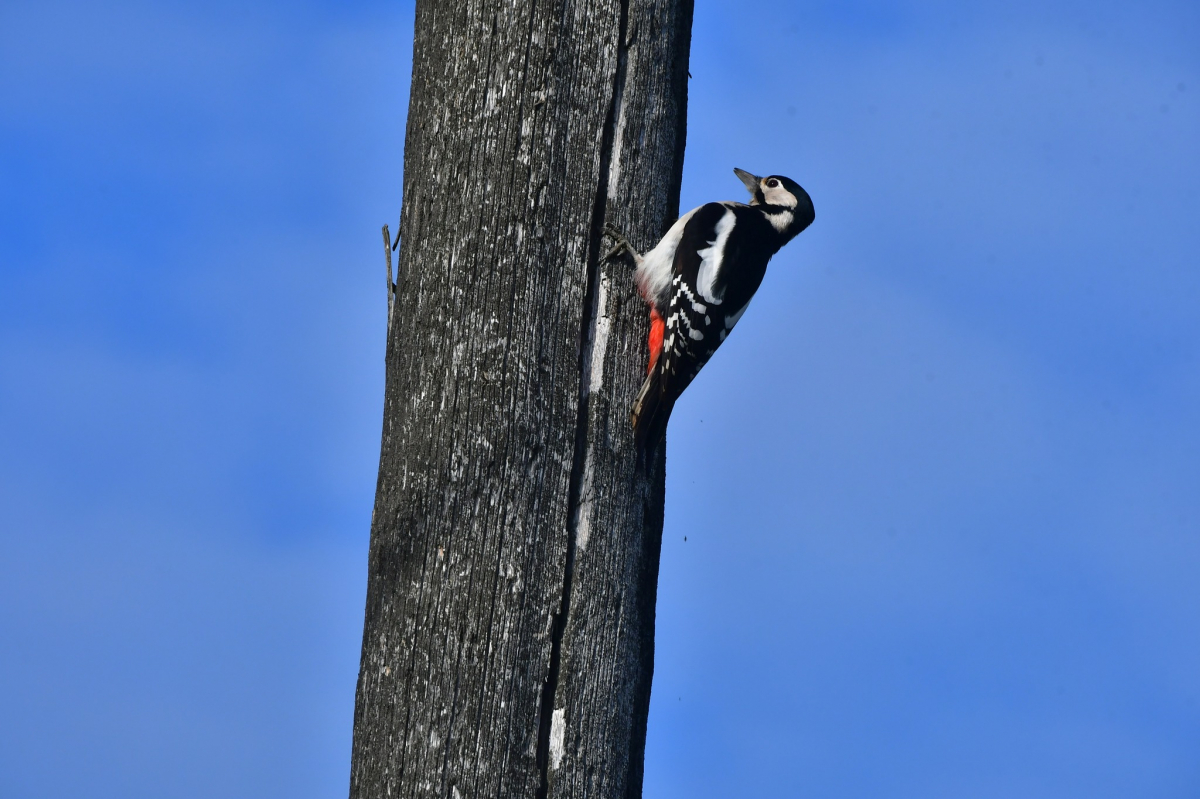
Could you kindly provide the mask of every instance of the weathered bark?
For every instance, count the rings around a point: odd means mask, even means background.
[[[382,451],[371,535],[364,641],[355,713],[351,797],[630,797],[639,795],[653,659],[653,631],[663,506],[663,457],[638,467],[627,413],[645,371],[647,316],[626,262],[603,262],[602,225],[613,222],[643,247],[652,245],[677,215],[684,138],[692,0],[474,0],[459,4],[420,0],[417,11],[394,318],[389,333]]]

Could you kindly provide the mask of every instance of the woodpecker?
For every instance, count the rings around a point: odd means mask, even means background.
[[[704,204],[680,217],[652,250],[642,255],[611,225],[605,231],[618,245],[605,257],[628,253],[636,264],[636,285],[650,308],[649,359],[648,373],[630,413],[638,448],[643,453],[660,442],[675,402],[738,322],[763,279],[770,257],[813,222],[815,213],[810,195],[795,181],[779,175],[759,177],[735,167],[734,172],[752,195],[749,204],[729,201]]]

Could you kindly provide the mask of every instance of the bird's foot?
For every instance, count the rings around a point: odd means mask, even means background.
[[[605,255],[603,260],[610,260],[624,253],[627,253],[632,256],[635,262],[640,262],[643,256],[636,250],[625,236],[614,226],[610,223],[605,225],[604,234],[616,242],[616,246]]]

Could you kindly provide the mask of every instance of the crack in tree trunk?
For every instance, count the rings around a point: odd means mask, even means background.
[[[549,784],[550,750],[556,715],[555,701],[561,663],[561,650],[570,606],[582,492],[588,463],[589,397],[594,388],[592,366],[596,356],[597,330],[602,310],[599,305],[603,232],[608,199],[608,184],[616,123],[623,94],[627,61],[626,31],[628,16],[628,0],[622,0],[618,30],[617,67],[614,75],[612,100],[604,126],[600,155],[601,168],[593,210],[587,257],[588,268],[587,291],[584,300],[586,311],[581,333],[579,406],[574,455],[568,500],[568,519],[566,565],[563,581],[561,609],[555,618],[546,688],[543,694],[537,758],[541,776],[537,799],[546,799]]]

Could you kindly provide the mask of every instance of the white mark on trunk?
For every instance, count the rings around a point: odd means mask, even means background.
[[[608,186],[614,186],[618,184],[620,174],[621,156],[625,127],[625,120],[623,98],[620,92],[616,98],[616,122],[609,168]]]
[[[557,709],[553,711],[549,747],[552,769],[557,771],[561,764],[564,754],[565,718],[565,709]]]
[[[602,387],[605,355],[612,325],[612,321],[607,312],[607,293],[609,285],[609,278],[605,275],[601,275],[596,300],[597,312],[592,344],[589,356],[591,362],[589,379],[584,392],[585,396]]]
[[[590,534],[590,522],[594,491],[593,486],[594,465],[593,460],[593,449],[590,445],[586,451],[581,482],[579,500],[575,513],[576,544],[577,552],[581,555],[586,549]]]

